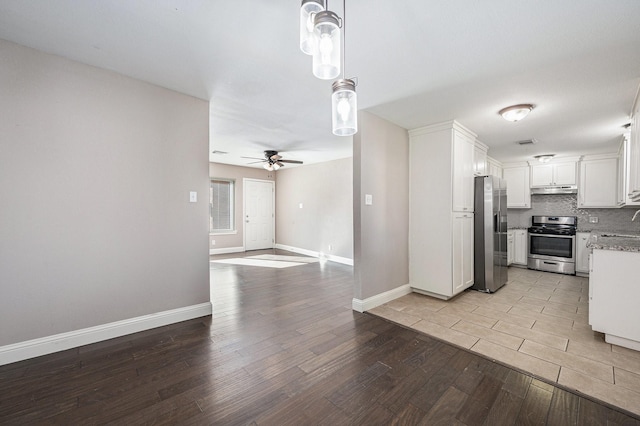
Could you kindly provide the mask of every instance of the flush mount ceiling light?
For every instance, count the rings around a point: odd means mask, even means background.
[[[546,163],[550,161],[556,155],[554,154],[544,154],[542,155],[537,155],[533,157],[537,159],[537,160],[543,163]]]
[[[534,107],[532,104],[519,104],[500,109],[499,113],[505,120],[515,122],[525,118]]]
[[[315,15],[326,9],[326,4],[325,0],[302,0],[300,11],[300,48],[306,55],[312,55],[317,45],[317,40],[314,34],[314,25]]]

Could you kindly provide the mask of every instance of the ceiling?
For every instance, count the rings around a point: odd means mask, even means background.
[[[640,83],[640,0],[480,0],[346,0],[346,77],[358,76],[358,107],[409,129],[454,119],[475,132],[490,149],[489,154],[500,161],[530,161],[535,154],[552,153],[562,156],[616,151]],[[250,161],[240,156],[261,157],[263,149],[278,149],[284,157],[312,163],[351,156],[351,139],[332,136],[330,107],[331,81],[321,81],[312,76],[311,59],[298,49],[299,0],[277,1],[247,0],[0,0],[0,38],[120,73],[210,101],[210,148],[229,154],[210,154],[210,161],[244,165]],[[496,112],[504,106],[527,102],[537,106],[525,120],[514,123],[504,121]],[[328,8],[343,16],[342,2],[331,0]],[[521,147],[516,141],[535,138],[537,144]]]

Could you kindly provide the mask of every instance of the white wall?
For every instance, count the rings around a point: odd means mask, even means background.
[[[208,103],[107,71],[91,67],[0,40],[0,346],[159,312],[209,302],[208,229]],[[198,203],[189,203],[189,191],[198,191]]]
[[[360,112],[359,117],[359,131],[354,137],[354,200],[354,243],[355,281],[354,298],[361,301],[409,284],[408,251],[409,196],[409,138],[406,130],[367,112]],[[373,205],[365,205],[365,194],[372,194]]]
[[[352,158],[337,160],[292,168],[282,168],[276,174],[276,242],[279,244],[348,259],[353,259],[353,162]]]
[[[243,219],[243,179],[248,178],[275,181],[274,172],[270,172],[262,168],[243,167],[213,162],[209,164],[209,173],[211,178],[221,178],[235,180],[234,205],[234,217],[236,233],[210,235],[209,240],[210,249],[217,250],[244,248]]]

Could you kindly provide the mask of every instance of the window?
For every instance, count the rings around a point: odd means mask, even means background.
[[[230,232],[234,230],[234,180],[212,179],[210,187],[210,232],[215,233]]]

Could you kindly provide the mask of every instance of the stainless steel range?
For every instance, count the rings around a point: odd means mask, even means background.
[[[528,262],[528,268],[543,271],[575,275],[575,237],[577,225],[577,217],[573,216],[532,216],[532,225],[528,230],[528,245],[529,249]]]

